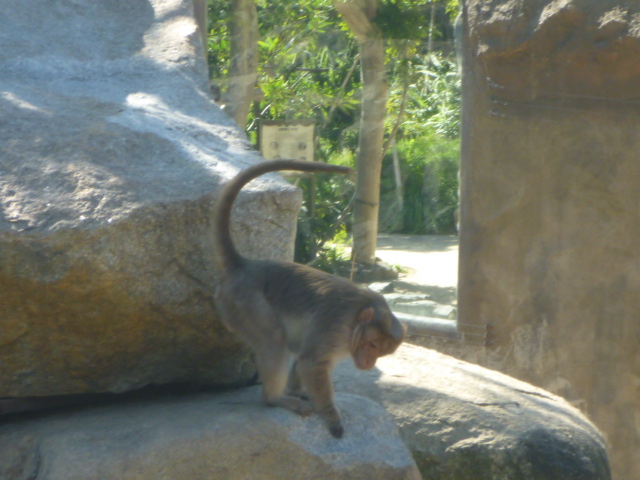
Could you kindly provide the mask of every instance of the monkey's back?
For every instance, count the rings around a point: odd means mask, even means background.
[[[332,275],[308,266],[289,262],[265,261],[251,261],[260,272],[257,276],[265,278],[262,288],[264,295],[270,303],[280,310],[285,309],[292,314],[322,316],[326,322],[331,323],[333,319],[363,308],[368,304],[375,302],[375,293],[365,288],[359,286],[344,278]]]

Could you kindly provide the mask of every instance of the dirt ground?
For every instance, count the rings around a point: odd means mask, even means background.
[[[451,235],[418,235],[380,234],[378,237],[376,255],[383,261],[391,265],[398,265],[407,269],[407,274],[401,275],[402,279],[413,283],[443,287],[456,287],[458,275],[458,237]]]

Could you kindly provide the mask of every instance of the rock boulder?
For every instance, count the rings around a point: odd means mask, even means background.
[[[365,396],[381,403],[390,413],[400,428],[402,437],[412,453],[425,479],[452,480],[462,479],[487,480],[561,480],[596,479],[607,480],[611,478],[606,443],[597,428],[583,415],[563,399],[541,389],[488,369],[452,358],[432,350],[405,344],[394,355],[380,358],[376,369],[366,372],[357,371],[351,363],[345,362],[338,367],[334,376],[337,390]]]
[[[189,0],[159,0],[143,1],[39,0],[18,3],[0,0],[0,251],[0,398],[128,390],[154,383],[189,382],[224,384],[243,382],[254,374],[247,350],[216,321],[211,298],[214,281],[211,210],[220,187],[240,169],[261,160],[246,142],[243,134],[209,97],[207,71]],[[274,176],[258,180],[239,197],[234,233],[240,250],[253,256],[284,259],[292,256],[295,221],[301,197],[297,191]]]
[[[170,479],[279,480],[420,480],[421,476],[392,419],[382,407],[369,399],[349,394],[338,394],[337,404],[344,414],[346,433],[342,440],[333,439],[318,416],[303,418],[282,409],[268,407],[262,404],[259,387],[219,395],[205,394],[93,408],[75,409],[51,415],[42,415],[0,426],[0,479],[28,478],[42,480],[141,480],[165,478]]]
[[[221,394],[208,393],[139,398],[103,406],[78,406],[61,411],[14,415],[0,424],[0,478],[33,478],[38,480],[79,479],[215,478],[238,479],[420,479],[416,463],[424,479],[439,480],[473,479],[478,480],[607,480],[611,478],[606,447],[600,432],[577,410],[555,395],[504,375],[418,346],[404,345],[394,355],[380,359],[376,368],[367,372],[358,371],[348,360],[339,365],[335,372],[336,402],[345,422],[345,438],[334,440],[317,414],[302,418],[286,410],[264,406],[257,386]]]

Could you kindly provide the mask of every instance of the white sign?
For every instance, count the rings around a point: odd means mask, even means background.
[[[259,137],[260,141],[260,150],[264,158],[268,160],[287,159],[293,159],[307,161],[313,161],[315,146],[314,140],[315,124],[310,121],[294,121],[262,120],[260,123]]]

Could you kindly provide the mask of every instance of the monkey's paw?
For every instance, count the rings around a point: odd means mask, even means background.
[[[300,398],[296,399],[299,401],[297,407],[294,409],[295,413],[296,413],[302,416],[307,416],[313,413],[315,411],[314,410],[313,406],[310,401]]]
[[[289,396],[284,396],[276,401],[269,402],[270,404],[284,408],[302,416],[307,416],[311,414],[314,410],[313,406],[310,401],[302,399],[297,397]]]
[[[333,424],[329,425],[329,431],[332,436],[338,439],[342,438],[344,434],[344,428],[342,424],[340,423],[336,423],[338,424]]]

